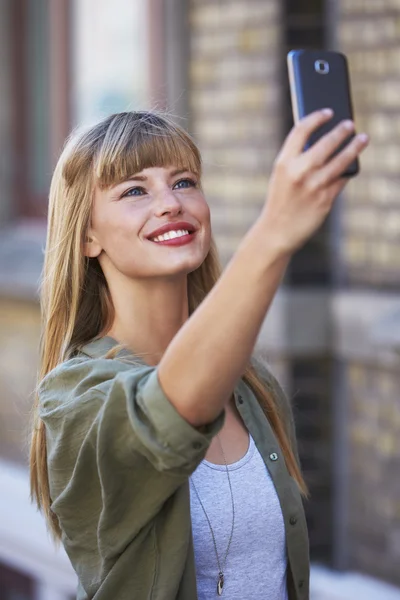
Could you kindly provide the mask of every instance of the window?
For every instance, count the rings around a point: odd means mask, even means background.
[[[46,214],[48,190],[54,159],[60,148],[68,127],[68,104],[65,100],[68,76],[68,54],[65,50],[69,22],[68,15],[68,0],[61,0],[55,3],[48,0],[14,0],[10,6],[12,78],[13,78],[12,101],[13,112],[12,119],[13,126],[12,137],[13,186],[12,195],[15,206],[13,217],[44,218]]]
[[[73,20],[74,42],[72,47],[73,55],[74,85],[74,119],[78,124],[95,122],[111,113],[127,110],[146,109],[148,100],[147,27],[146,0],[73,0]]]

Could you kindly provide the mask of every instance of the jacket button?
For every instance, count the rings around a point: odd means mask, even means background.
[[[296,525],[297,521],[297,518],[293,516],[291,517],[290,517],[289,521],[292,526]]]
[[[304,584],[304,580],[299,580],[298,584],[299,588],[302,588]]]
[[[192,445],[195,450],[198,450],[202,448],[202,446],[201,442],[197,441],[195,443],[194,441]]]
[[[240,394],[238,397],[238,402],[239,404],[243,404],[243,402],[244,402],[242,397]]]
[[[277,453],[271,453],[269,456],[269,457],[271,461],[275,461],[278,460],[278,456]]]

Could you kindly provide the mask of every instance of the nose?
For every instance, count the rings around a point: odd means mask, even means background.
[[[163,189],[158,195],[156,200],[155,213],[156,216],[163,216],[168,214],[173,215],[179,215],[182,211],[182,203],[172,190],[168,189]]]

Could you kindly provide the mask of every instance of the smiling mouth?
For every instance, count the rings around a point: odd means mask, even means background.
[[[195,237],[196,231],[190,231],[186,229],[182,229],[178,230],[172,230],[164,233],[157,236],[148,238],[149,241],[154,243],[160,246],[182,246],[191,243]]]
[[[149,238],[151,242],[152,241],[157,243],[183,237],[189,235],[189,231],[184,229],[180,229],[182,230],[172,230],[165,233],[157,236],[153,238]]]

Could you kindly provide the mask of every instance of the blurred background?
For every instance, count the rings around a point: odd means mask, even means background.
[[[349,185],[323,229],[295,257],[257,342],[294,403],[303,469],[312,494],[306,506],[312,554],[312,600],[400,600],[400,19],[400,0],[0,0],[0,571],[0,600],[70,600],[74,595],[76,579],[62,550],[56,551],[47,536],[42,518],[29,503],[27,462],[29,414],[37,364],[40,317],[37,293],[45,239],[47,196],[52,170],[67,133],[77,124],[90,123],[114,111],[153,108],[167,109],[195,138],[204,154],[204,185],[212,211],[214,230],[224,265],[258,215],[264,201],[272,162],[292,123],[286,69],[286,52],[294,48],[342,49],[349,57],[357,127],[371,134],[372,143],[362,158],[362,173]]]

